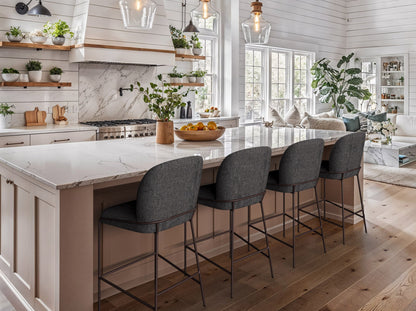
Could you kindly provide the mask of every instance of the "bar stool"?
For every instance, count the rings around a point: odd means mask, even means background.
[[[229,211],[229,229],[219,233],[215,233],[211,236],[197,240],[198,243],[224,234],[229,234],[229,249],[231,265],[230,271],[204,255],[199,253],[200,256],[230,275],[231,279],[231,299],[233,295],[234,263],[241,261],[256,254],[263,254],[269,261],[271,275],[273,279],[273,271],[267,234],[267,230],[264,215],[263,202],[271,158],[271,148],[267,147],[256,147],[235,152],[225,158],[220,167],[217,174],[216,183],[201,187],[199,192],[198,203],[215,209]],[[251,243],[239,234],[234,231],[234,211],[241,208],[253,205],[259,203],[260,205],[266,243],[266,247],[261,249]],[[257,251],[236,259],[234,258],[234,235],[253,248]],[[189,249],[198,254],[197,250],[188,246]]]
[[[345,244],[345,219],[357,215],[363,219],[365,231],[367,234],[367,229],[361,188],[359,176],[365,141],[365,133],[358,132],[350,134],[339,139],[335,144],[332,150],[328,161],[323,161],[321,167],[320,177],[324,179],[324,196],[323,200],[324,214],[324,220],[342,228],[343,238],[343,244]],[[356,212],[344,207],[344,180],[355,176],[357,179],[361,206],[361,210]],[[326,181],[327,179],[340,181],[341,193],[341,205],[326,199]],[[326,218],[326,204],[327,202],[341,209],[342,211],[342,224],[340,225]],[[345,211],[349,212],[349,215],[345,216]]]
[[[133,299],[154,310],[158,309],[158,296],[186,281],[191,279],[199,284],[204,307],[205,301],[199,264],[198,252],[195,253],[197,272],[191,275],[170,261],[159,253],[159,233],[166,230],[184,224],[185,239],[184,247],[186,243],[186,223],[189,222],[192,234],[192,242],[196,250],[195,236],[192,219],[197,206],[197,199],[201,178],[203,159],[197,155],[167,162],[156,166],[147,172],[140,184],[137,195],[138,200],[105,209],[102,213],[98,227],[98,311],[101,307],[101,281],[105,282]],[[137,257],[126,263],[103,273],[101,247],[101,232],[103,224],[109,225],[135,232],[153,234],[154,252]],[[154,306],[135,296],[107,279],[107,275],[111,274],[149,257],[154,257]],[[158,262],[159,258],[184,274],[185,278],[181,281],[165,289],[158,291]]]
[[[283,229],[284,235],[286,229],[285,225],[286,217],[292,218],[292,244],[286,242],[272,235],[267,234],[272,238],[292,248],[293,264],[295,268],[295,242],[296,238],[304,235],[310,232],[314,232],[321,236],[323,245],[324,252],[326,253],[326,249],[320,212],[318,204],[318,197],[316,188],[319,178],[320,164],[321,164],[324,145],[323,139],[312,139],[293,144],[285,151],[280,161],[279,170],[270,172],[268,178],[267,189],[270,190],[283,193],[283,212],[267,217],[270,219],[283,216]],[[315,216],[311,212],[303,210],[309,206],[299,207],[299,195],[297,205],[298,217],[295,217],[295,193],[314,188],[318,215],[320,225],[316,228],[310,227],[299,220],[299,211]],[[292,215],[286,214],[285,197],[286,193],[292,193]],[[300,224],[309,230],[295,235],[295,223]],[[249,226],[260,231],[257,227],[254,226],[257,222],[249,220]]]

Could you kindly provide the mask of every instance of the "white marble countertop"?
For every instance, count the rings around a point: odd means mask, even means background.
[[[240,117],[236,116],[227,117],[225,116],[218,117],[202,118],[198,116],[195,117],[190,119],[173,119],[174,123],[189,123],[187,122],[195,123],[201,121],[201,122],[216,121],[224,121],[240,119]]]
[[[0,149],[0,164],[13,169],[48,186],[58,189],[64,189],[133,177],[139,177],[155,165],[171,160],[188,156],[200,155],[204,158],[204,168],[218,166],[225,157],[235,151],[258,146],[271,146],[273,155],[282,154],[290,144],[300,141],[315,138],[323,138],[327,144],[332,144],[339,138],[347,134],[346,132],[283,128],[267,128],[257,125],[227,129],[223,137],[216,141],[210,142],[188,142],[175,138],[175,143],[171,145],[160,145],[155,143],[155,137],[151,137],[75,143],[10,148]]]
[[[97,129],[96,127],[85,125],[79,124],[57,125],[53,124],[49,124],[45,126],[20,127],[4,129],[0,129],[0,137],[5,136],[27,135],[36,134],[56,133],[61,132],[66,132],[89,131],[96,131]]]

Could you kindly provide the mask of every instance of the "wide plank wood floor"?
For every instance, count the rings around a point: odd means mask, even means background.
[[[365,201],[369,233],[365,235],[362,224],[348,227],[346,231],[346,245],[342,245],[342,237],[340,228],[325,223],[325,232],[328,252],[323,254],[321,241],[318,235],[307,235],[297,240],[297,266],[293,270],[291,266],[291,250],[275,241],[271,242],[275,278],[271,279],[266,258],[262,256],[255,256],[236,265],[234,299],[229,298],[229,276],[210,264],[204,262],[201,266],[207,304],[206,308],[202,307],[198,285],[193,282],[188,282],[160,297],[160,310],[184,311],[207,310],[225,310],[229,311],[252,310],[260,311],[273,310],[320,310],[324,311],[335,310],[347,311],[352,310],[416,310],[416,189],[394,186],[375,182],[365,181]],[[149,310],[124,295],[120,294],[103,301],[102,311],[116,310],[131,311]],[[152,283],[135,288],[132,292],[153,303]],[[181,279],[180,275],[175,273],[160,280],[160,289]],[[227,255],[216,257],[219,262],[226,264],[228,259]],[[248,249],[244,247],[237,251],[243,255]]]

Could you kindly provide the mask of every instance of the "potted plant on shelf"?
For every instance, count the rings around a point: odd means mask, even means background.
[[[189,89],[185,92],[181,92],[182,86],[174,87],[165,81],[163,79],[162,75],[157,75],[158,83],[150,83],[150,87],[144,88],[140,82],[137,82],[137,89],[143,96],[144,102],[147,104],[150,111],[156,114],[157,118],[156,141],[159,144],[172,144],[174,141],[174,127],[172,119],[177,108],[187,106],[183,99],[186,97],[191,90]],[[131,91],[133,91],[134,85],[130,85]]]
[[[30,82],[40,82],[42,79],[42,65],[40,61],[35,60],[31,60],[26,64],[26,68],[28,72]]]
[[[50,74],[49,77],[52,82],[60,82],[63,71],[61,68],[57,67],[52,67],[54,68],[50,69],[49,74]]]
[[[40,44],[44,44],[47,40],[48,39],[47,34],[45,31],[38,29],[36,29],[29,33],[29,39],[33,42],[31,43]]]
[[[204,83],[204,77],[206,76],[207,72],[208,71],[204,71],[199,69],[200,70],[198,70],[193,73],[196,78],[196,83]]]
[[[404,77],[402,76],[399,80],[399,85],[402,86],[404,85]]]
[[[48,23],[44,25],[44,30],[47,34],[51,35],[53,44],[56,45],[62,45],[64,44],[66,39],[64,35],[69,35],[71,39],[72,37],[73,39],[74,34],[70,29],[69,25],[64,21],[60,20],[58,22],[51,24],[49,21]]]
[[[193,34],[191,38],[191,42],[193,47],[192,51],[194,55],[198,56],[202,54],[202,44],[200,40],[199,39],[198,35],[196,33],[194,34]]]
[[[184,75],[185,74],[177,72],[177,68],[176,66],[172,69],[174,70],[170,73],[168,73],[168,75],[170,79],[170,83],[183,83],[183,79]]]
[[[189,83],[196,83],[196,77],[194,73],[195,72],[191,72],[186,75],[188,79]]]
[[[13,68],[4,68],[2,72],[2,79],[6,82],[16,82],[19,78],[19,71]]]
[[[325,58],[318,61],[312,66],[311,71],[313,77],[312,86],[314,93],[319,95],[319,101],[322,103],[331,104],[337,117],[341,116],[345,107],[349,113],[357,111],[351,101],[354,98],[360,100],[369,100],[372,94],[366,89],[362,87],[363,79],[360,77],[361,73],[361,68],[354,68],[349,65],[354,53],[351,53],[350,55],[342,57],[335,68],[331,65],[329,60]]]
[[[171,34],[172,41],[177,54],[182,55],[188,54],[188,50],[190,49],[190,46],[185,36],[182,31],[178,29],[173,26],[169,26]]]
[[[25,38],[25,34],[20,30],[20,27],[15,27],[11,26],[9,32],[5,32],[7,37],[10,42],[20,42]]]
[[[3,129],[8,128],[10,117],[15,112],[11,109],[16,107],[13,105],[9,105],[6,103],[1,103],[0,106],[0,129]]]

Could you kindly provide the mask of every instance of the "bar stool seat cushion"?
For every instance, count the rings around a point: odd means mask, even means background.
[[[305,190],[310,189],[316,186],[317,182],[315,180],[298,185],[297,184],[294,188],[292,185],[285,185],[280,182],[280,172],[281,171],[277,170],[269,173],[268,181],[267,185],[267,189],[270,190],[278,192],[285,193],[299,192]]]
[[[207,206],[218,209],[225,210],[232,210],[232,202],[225,202],[216,200],[216,183],[204,186],[201,185],[198,198],[198,203]],[[256,204],[261,202],[263,198],[263,194],[256,196],[243,200],[234,203],[234,208],[236,209],[245,207]]]
[[[132,202],[125,203],[118,205],[110,207],[104,210],[101,215],[101,222],[105,224],[115,226],[120,228],[137,232],[142,232],[142,226],[134,223],[138,222],[137,221],[136,210],[136,201],[130,201]]]

